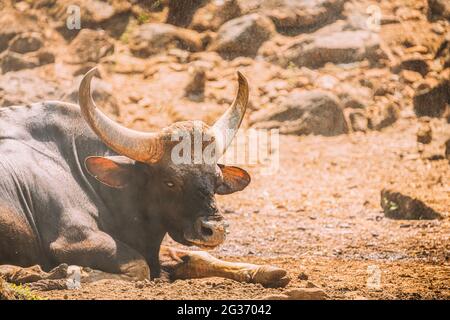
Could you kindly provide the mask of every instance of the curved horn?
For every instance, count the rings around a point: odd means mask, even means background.
[[[216,157],[219,158],[224,154],[237,132],[244,117],[248,101],[249,93],[247,79],[238,71],[237,73],[239,86],[237,94],[231,106],[227,110],[215,123],[212,128],[216,141]]]
[[[135,160],[148,163],[155,163],[160,160],[164,152],[164,144],[159,133],[142,132],[130,129],[120,125],[108,117],[101,111],[96,106],[91,96],[90,88],[91,80],[98,69],[95,67],[86,73],[81,82],[79,88],[79,102],[82,115],[92,129],[103,142],[114,151],[120,154]]]

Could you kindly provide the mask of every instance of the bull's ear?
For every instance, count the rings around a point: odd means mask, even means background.
[[[223,194],[228,194],[243,190],[251,181],[250,175],[244,170],[240,168],[232,166],[227,166],[218,164],[222,172],[223,178],[223,182],[217,189],[215,193],[225,195]]]
[[[85,158],[85,167],[90,174],[99,181],[108,186],[116,188],[123,188],[127,186],[131,179],[135,168],[135,161],[123,156],[112,156],[108,157],[93,156]]]

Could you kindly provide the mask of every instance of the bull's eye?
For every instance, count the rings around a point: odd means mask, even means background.
[[[165,184],[170,188],[174,187],[174,183],[170,181],[166,181]]]

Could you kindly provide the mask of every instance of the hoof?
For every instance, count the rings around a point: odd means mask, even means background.
[[[287,274],[286,270],[276,267],[264,265],[258,267],[255,271],[250,282],[255,283],[259,283],[265,287],[273,288],[284,287],[291,281]]]

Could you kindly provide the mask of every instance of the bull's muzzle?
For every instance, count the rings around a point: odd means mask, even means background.
[[[227,224],[224,220],[222,216],[217,215],[215,216],[204,216],[197,218],[194,224],[192,232],[185,232],[184,236],[186,240],[192,244],[202,248],[213,248],[223,243],[226,237],[226,230]]]

